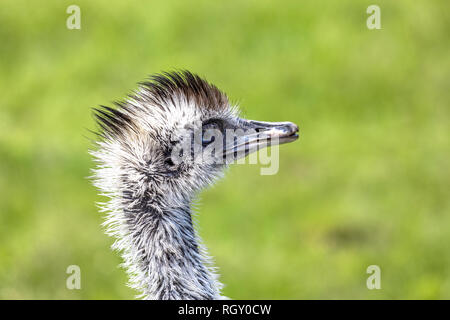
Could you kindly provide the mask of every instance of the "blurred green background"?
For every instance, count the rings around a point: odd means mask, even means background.
[[[178,68],[193,70],[226,91],[233,101],[239,101],[246,117],[260,120],[297,122],[302,133],[298,142],[280,147],[281,159],[279,174],[261,177],[259,165],[233,165],[224,180],[203,193],[198,217],[201,235],[214,256],[226,287],[223,294],[236,299],[311,299],[450,298],[449,121],[450,49],[450,3],[446,1],[375,1],[381,7],[381,30],[368,30],[366,9],[373,1],[185,1],[54,1],[38,2],[2,0],[0,18],[0,298],[123,299],[134,298],[135,292],[126,287],[126,273],[118,267],[121,258],[109,249],[112,239],[104,235],[95,202],[103,200],[86,178],[93,164],[87,152],[91,145],[89,129],[96,129],[90,108],[122,98],[151,73]],[[73,263],[81,267],[82,290],[66,290],[66,268]],[[366,268],[370,265],[380,265],[382,290],[366,289]],[[66,29],[67,8],[71,3],[81,7],[81,30]]]

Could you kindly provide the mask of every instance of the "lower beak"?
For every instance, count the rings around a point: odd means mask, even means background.
[[[227,155],[234,154],[234,160],[244,157],[251,153],[268,146],[278,145],[286,143],[292,142],[298,139],[299,135],[298,136],[299,129],[297,125],[291,122],[266,122],[241,119],[238,129],[242,134],[236,136],[233,143],[226,145],[225,152]]]

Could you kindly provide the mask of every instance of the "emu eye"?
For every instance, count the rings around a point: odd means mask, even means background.
[[[215,141],[215,137],[213,132],[209,131],[211,130],[218,131],[216,130],[222,131],[223,125],[222,120],[218,119],[210,119],[202,124],[202,145],[205,146]]]

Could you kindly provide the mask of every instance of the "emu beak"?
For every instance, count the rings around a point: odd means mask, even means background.
[[[225,144],[225,155],[228,157],[233,155],[234,160],[244,157],[251,153],[268,146],[279,145],[297,140],[299,137],[298,133],[299,129],[297,125],[291,122],[268,122],[240,119],[239,124],[235,129],[235,134],[234,141]]]
[[[278,140],[277,144],[282,144],[292,142],[298,139],[298,133],[299,129],[297,125],[291,122],[268,122],[249,120],[245,120],[248,128],[252,129],[259,133],[262,138],[266,137],[266,139],[273,140]]]

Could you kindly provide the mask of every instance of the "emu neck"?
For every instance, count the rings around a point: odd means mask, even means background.
[[[131,197],[124,194],[124,207],[123,212],[126,223],[128,248],[124,251],[125,264],[131,277],[132,286],[143,292],[143,297],[149,299],[219,299],[221,284],[217,281],[217,277],[208,266],[210,262],[205,249],[202,245],[193,227],[191,209],[188,201],[181,206],[169,208],[157,205],[157,201],[142,197]]]

